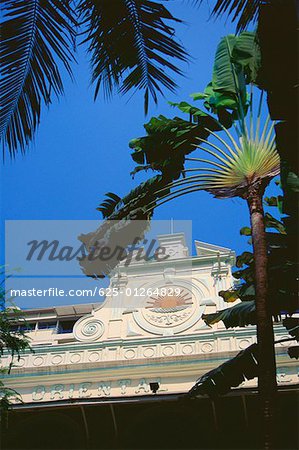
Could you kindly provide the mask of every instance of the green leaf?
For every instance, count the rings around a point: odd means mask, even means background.
[[[253,282],[254,276],[253,266],[249,266],[244,269],[238,270],[233,272],[233,274],[234,278],[238,279],[242,279],[246,281],[247,282]]]
[[[247,302],[242,302],[236,305],[214,313],[208,314],[203,314],[202,317],[206,324],[210,326],[222,320],[226,328],[230,328],[239,326],[241,327],[252,324],[256,324],[256,318],[255,301],[249,301]]]
[[[142,171],[146,171],[146,172],[151,169],[152,169],[152,166],[150,165],[143,165],[141,166],[136,166],[133,171],[130,172],[130,176],[131,174],[132,178],[134,178],[136,174]]]
[[[240,230],[240,235],[251,236],[252,232],[251,233],[251,228],[249,227],[242,227]]]
[[[232,52],[232,57],[234,62],[241,65],[245,71],[247,83],[254,83],[256,82],[261,62],[261,58],[260,49],[256,39],[256,33],[247,31],[243,31],[237,38],[234,46]]]
[[[211,111],[216,114],[219,114],[220,111],[226,108],[230,109],[230,110],[234,111],[238,109],[238,101],[237,97],[233,94],[229,92],[219,92],[215,90],[211,81],[206,87],[203,94],[201,96],[204,100],[204,105],[207,110]],[[231,122],[226,125],[226,123],[223,123],[224,126],[230,127],[232,123]],[[196,99],[200,99],[199,95]]]
[[[12,328],[21,323],[23,325],[27,325],[26,319],[22,311],[14,305],[11,298],[9,298],[9,292],[5,291],[0,285],[0,304],[2,309],[0,312],[0,358],[5,350],[11,355],[11,361],[7,370],[9,373],[16,357],[19,360],[23,352],[27,349],[33,351],[30,346],[30,338],[26,334],[25,327],[21,330],[18,326],[14,332]],[[4,273],[4,281],[9,277]],[[0,392],[1,390],[1,380],[0,382]]]
[[[294,192],[299,193],[299,179],[298,175],[293,172],[289,172],[286,180],[287,188]]]
[[[221,298],[222,297],[225,302],[230,303],[234,302],[239,299],[239,297],[238,290],[230,290],[222,291],[224,290],[220,291],[219,290],[218,294]]]
[[[271,214],[267,213],[265,215],[265,225],[266,229],[276,229],[279,233],[284,234],[286,234],[286,230],[284,224],[278,220],[274,218]]]
[[[208,114],[202,110],[184,101],[183,101],[179,103],[173,102],[168,102],[171,106],[178,107],[182,112],[190,114],[193,116],[206,117],[207,117],[210,115]]]
[[[145,162],[145,155],[142,149],[137,147],[137,144],[136,147],[131,155],[132,158],[134,162],[135,162],[138,164],[144,164]],[[135,145],[132,143],[131,145],[132,140],[130,143],[130,147],[131,146]],[[137,141],[136,139],[135,141]]]
[[[247,282],[242,284],[241,287],[239,287],[238,291],[240,299],[243,301],[250,301],[255,299],[255,289],[253,281],[249,282]],[[249,277],[253,279],[253,276],[252,275]]]
[[[238,387],[243,381],[254,379],[258,374],[258,357],[257,353],[258,348],[256,343],[238,353],[237,355],[199,378],[189,392],[189,396],[194,397],[201,395],[207,395],[214,397],[225,394],[230,391],[232,387]]]
[[[207,96],[207,94],[206,93],[198,92],[199,93],[194,93],[190,94],[190,97],[192,97],[194,101],[199,100],[205,99]]]
[[[247,98],[245,74],[240,65],[234,63],[232,56],[233,48],[237,41],[237,37],[234,35],[228,35],[221,39],[216,51],[213,73],[212,83],[213,91],[227,95],[226,104],[224,99],[221,99],[221,106],[225,106],[229,108],[234,108],[234,100],[236,103],[236,108],[245,110]]]
[[[213,73],[212,82],[208,84],[203,93],[196,93],[191,96],[196,100],[203,99],[205,107],[213,112],[218,113],[219,108],[225,108],[235,113],[235,119],[238,119],[246,115],[248,107],[248,101],[246,87],[247,83],[255,81],[260,63],[260,51],[255,38],[255,33],[247,32],[243,32],[240,36],[229,35],[221,39],[216,51]]]
[[[212,84],[214,91],[218,90],[219,91],[229,92],[233,94],[237,94],[238,87],[236,84],[236,69],[233,64],[232,59],[232,51],[237,39],[235,35],[228,35],[221,39],[216,51],[214,64]]]
[[[277,207],[278,203],[277,197],[273,196],[271,197],[264,197],[264,201],[266,204],[266,205],[271,207],[273,206]]]
[[[249,265],[253,263],[254,259],[253,253],[245,251],[240,255],[237,256],[236,261],[236,267],[240,268],[244,266],[245,265]]]
[[[216,131],[221,129],[219,121],[209,114],[185,102],[172,104],[179,107],[180,110],[189,115],[192,114],[197,123],[177,117],[170,119],[162,115],[156,117],[152,117],[149,122],[144,125],[147,135],[131,140],[129,145],[133,149],[132,158],[137,164],[148,165],[154,170],[159,171],[171,180],[178,178],[184,168],[185,156],[195,151],[199,139],[207,139],[211,131]]]
[[[280,196],[265,197],[264,200],[265,204],[270,207],[277,207],[281,215],[282,213],[282,207],[283,197],[279,195]]]

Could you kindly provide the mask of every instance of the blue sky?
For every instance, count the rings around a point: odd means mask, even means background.
[[[128,145],[130,139],[143,135],[143,124],[153,115],[163,114],[170,117],[177,114],[167,101],[188,100],[190,93],[203,90],[211,77],[215,49],[221,37],[234,31],[235,27],[229,21],[209,19],[209,5],[205,1],[200,9],[192,7],[192,2],[177,0],[167,4],[173,14],[186,22],[177,26],[177,35],[193,58],[191,63],[183,67],[186,75],[176,79],[179,87],[175,95],[165,91],[165,99],[161,98],[157,107],[152,105],[146,119],[143,112],[143,97],[141,93],[135,94],[132,98],[115,95],[108,103],[101,94],[94,103],[88,59],[80,47],[77,56],[78,63],[74,68],[75,83],[65,77],[65,95],[53,103],[49,110],[44,110],[40,126],[34,142],[29,148],[25,156],[19,155],[11,162],[8,158],[1,168],[1,197],[2,237],[4,220],[66,219],[86,220],[101,219],[100,214],[96,210],[97,205],[103,200],[105,193],[110,191],[123,195],[143,179],[137,175],[134,181],[129,175],[134,166]],[[241,199],[217,200],[207,193],[195,193],[162,206],[155,214],[155,219],[193,220],[193,238],[231,248],[239,252],[247,247],[246,238],[239,236],[239,229],[249,222],[246,204]]]

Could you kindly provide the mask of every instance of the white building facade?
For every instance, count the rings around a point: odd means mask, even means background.
[[[28,310],[25,314],[33,351],[24,353],[19,361],[15,360],[10,374],[5,379],[6,384],[22,395],[23,407],[35,405],[97,401],[122,400],[154,395],[159,396],[187,393],[201,375],[216,367],[256,341],[256,329],[252,326],[227,330],[221,323],[209,328],[202,319],[202,314],[229,307],[218,295],[219,291],[231,288],[234,282],[231,271],[236,256],[230,249],[195,241],[196,255],[190,256],[182,233],[159,236],[159,244],[165,248],[168,257],[162,261],[132,261],[130,265],[121,264],[111,279],[104,302]],[[288,357],[287,344],[281,343],[277,349],[277,379],[280,386],[291,386],[298,384],[298,369],[295,361]],[[277,324],[274,329],[277,340],[288,336],[284,326]],[[256,388],[256,379],[242,383],[241,389]],[[5,367],[9,364],[10,358],[7,354],[1,362]],[[153,390],[153,383],[158,383],[157,387]]]

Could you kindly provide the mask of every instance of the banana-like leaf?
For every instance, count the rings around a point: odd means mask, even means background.
[[[86,30],[85,42],[87,42],[93,71],[92,80],[95,84],[95,97],[97,97],[101,85],[106,96],[110,96],[115,86],[121,94],[133,90],[140,89],[144,91],[144,100],[145,112],[147,112],[150,95],[157,104],[157,94],[162,92],[162,87],[174,91],[176,84],[170,74],[182,74],[177,63],[188,59],[186,51],[174,37],[174,29],[171,25],[182,21],[175,18],[165,6],[152,0],[113,0],[112,3],[106,0],[81,0],[79,4],[79,11],[83,20]]]
[[[189,104],[188,102],[182,101],[178,103],[176,102],[169,102],[170,105],[176,107],[178,107],[179,110],[185,113],[187,113],[191,115],[191,117],[206,117],[210,115],[206,112],[194,106]]]
[[[215,92],[230,95],[233,102],[234,99],[237,108],[242,107],[245,112],[247,98],[246,87],[246,81],[243,68],[238,64],[235,63],[232,53],[238,38],[234,35],[228,35],[221,40],[217,48],[216,52],[213,72],[212,87]]]
[[[216,130],[222,129],[217,120],[210,115],[202,112],[202,115],[198,109],[197,114],[198,123],[195,123],[176,117],[169,119],[164,116],[152,117],[150,121],[144,125],[147,135],[142,137],[131,140],[129,146],[133,149],[132,158],[137,164],[143,164],[146,171],[150,167],[154,170],[160,171],[171,179],[175,179],[179,177],[184,168],[185,156],[195,151],[199,138],[206,139],[209,135],[208,129]],[[189,107],[185,106],[189,114]]]
[[[203,93],[195,93],[190,95],[195,100],[204,100],[204,105],[207,110],[219,115],[225,111],[236,111],[238,108],[238,100],[234,92],[226,91],[220,91],[214,88],[213,82],[210,82],[206,87]],[[224,123],[222,124],[229,127],[232,125],[227,125]]]
[[[76,22],[71,0],[6,0],[2,3],[3,19],[1,29],[0,52],[1,65],[0,92],[2,106],[0,120],[0,140],[3,146],[7,146],[10,155],[14,156],[19,149],[24,152],[28,143],[32,140],[40,119],[42,104],[49,106],[54,95],[58,96],[63,93],[63,84],[59,69],[63,66],[71,76],[71,68],[70,64],[73,60],[73,52]]]
[[[238,288],[238,295],[241,300],[246,302],[251,301],[255,299],[255,287],[253,281],[248,281],[250,282],[245,283]],[[250,275],[250,280],[252,277],[252,275]],[[248,269],[251,270],[251,268]]]
[[[219,114],[223,109],[234,111],[236,118],[246,115],[248,106],[246,90],[246,84],[256,82],[258,70],[260,65],[260,52],[259,47],[256,41],[256,34],[251,32],[242,32],[239,36],[229,35],[223,38],[220,42],[217,48],[215,58],[212,81],[208,84],[203,93],[196,93],[191,95],[194,100],[204,100],[204,104],[207,109]]]
[[[237,38],[234,46],[232,50],[232,56],[233,60],[236,64],[240,64],[243,68],[246,75],[246,83],[256,83],[261,63],[261,58],[260,49],[257,40],[256,33],[245,31],[237,37]]]
[[[244,350],[240,352],[233,358],[217,367],[217,368],[210,371],[199,378],[189,392],[188,395],[193,398],[202,395],[208,395],[211,397],[216,397],[225,394],[230,391],[232,387],[237,387],[243,382],[255,378],[258,374],[258,367],[257,344],[253,344]]]
[[[234,35],[228,35],[221,39],[221,40],[217,47],[215,58],[213,71],[212,86],[215,91],[224,92],[229,92],[237,96],[238,91],[238,87],[236,77],[238,75],[232,59],[232,54],[234,46],[236,43],[237,37]],[[245,88],[245,83],[243,83],[243,88]]]
[[[107,220],[95,231],[84,235],[80,235],[78,238],[85,246],[85,255],[80,258],[79,263],[84,274],[93,278],[103,278],[111,274],[111,271],[122,261],[127,258],[130,252],[129,247],[138,244],[143,238],[145,233],[149,227],[149,216],[144,215],[142,209],[138,209],[130,212],[125,219],[115,220]]]
[[[230,128],[233,123],[233,117],[231,113],[225,109],[228,105],[228,101],[230,101],[226,96],[222,97],[225,99],[222,103],[220,98],[221,94],[214,92],[213,95],[218,97],[216,102],[215,100],[215,108],[212,107],[212,97],[210,97],[206,94],[202,94],[202,99],[210,98],[204,104],[207,110],[212,110],[218,116],[218,120],[208,114],[204,111],[186,102],[181,102],[177,103],[173,102],[169,102],[170,105],[177,107],[184,113],[188,113],[190,117],[190,121],[194,121],[200,123],[201,118],[210,118],[211,124],[207,124],[211,130],[215,131],[220,130],[219,123],[225,127]],[[196,100],[199,98],[197,94],[192,94],[191,96],[195,95],[194,100]]]
[[[256,324],[256,316],[255,301],[245,301],[236,305],[217,312],[209,314],[203,314],[202,317],[206,324],[210,326],[221,321],[223,321],[226,328],[239,327],[237,326],[243,327],[247,325],[252,325]]]

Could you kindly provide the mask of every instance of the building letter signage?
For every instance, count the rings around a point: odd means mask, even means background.
[[[43,385],[39,385],[34,388],[32,392],[32,401],[36,402],[62,400],[81,398],[86,398],[93,397],[91,398],[114,396],[137,395],[135,394],[144,395],[151,394],[151,391],[149,383],[153,380],[143,378],[138,380],[126,379],[122,379],[111,382],[112,381],[87,382],[73,383],[68,385],[64,384],[56,384],[48,386]],[[167,391],[167,389],[162,387],[160,383],[160,379],[156,379],[153,381],[158,381],[160,385],[159,392],[163,391]]]
[[[32,396],[32,400],[35,401],[42,401],[45,395],[46,390],[45,386],[39,385],[41,386],[37,386],[33,391]]]

